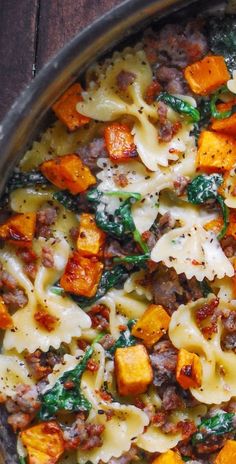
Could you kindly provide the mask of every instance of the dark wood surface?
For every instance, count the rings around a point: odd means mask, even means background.
[[[9,108],[24,87],[28,84],[47,61],[66,43],[85,27],[90,23],[113,7],[121,3],[121,0],[0,0],[0,121],[4,116]]]

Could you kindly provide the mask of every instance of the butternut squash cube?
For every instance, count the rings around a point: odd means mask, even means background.
[[[60,280],[60,284],[62,288],[66,291],[74,294],[83,296],[87,297],[91,297],[96,294],[97,288],[101,278],[103,268],[103,264],[94,257],[94,258],[89,259],[82,256],[77,252],[74,252],[72,256],[70,257],[66,266],[65,271],[63,275]]]
[[[63,190],[67,189],[71,193],[75,195],[82,192],[87,190],[90,186],[96,184],[96,179],[92,174],[90,170],[82,161],[78,155],[74,154],[68,154],[61,156],[57,157],[51,160],[46,161],[40,165],[40,169],[43,175],[53,184],[59,188]]]
[[[82,213],[80,216],[79,233],[77,241],[77,249],[81,255],[86,256],[97,256],[101,255],[102,249],[105,242],[106,235],[96,224],[93,214]]]
[[[199,356],[194,353],[189,352],[186,350],[181,348],[178,353],[176,372],[176,378],[181,387],[185,389],[192,388],[197,388],[201,386],[202,378],[202,368]]]
[[[35,233],[36,225],[36,213],[32,212],[30,213],[16,214],[8,219],[5,223],[0,226],[0,239],[5,240],[12,244],[16,245],[20,247],[28,247],[32,245],[32,241],[34,237]]]
[[[144,393],[147,389],[148,385],[152,382],[153,374],[148,354],[146,348],[142,345],[138,345],[125,348],[117,348],[115,352],[115,368],[117,384],[119,394],[123,396],[135,394],[139,394]]]
[[[236,462],[236,441],[234,440],[227,440],[225,443],[224,447],[221,450],[214,461],[214,464],[235,464]]]
[[[0,329],[11,329],[13,326],[13,321],[11,315],[10,315],[2,297],[0,297]]]
[[[213,92],[218,88],[224,84],[231,78],[229,73],[223,56],[206,56],[201,60],[187,66],[184,71],[184,75],[190,87],[193,92],[199,95],[207,95]]]
[[[152,464],[183,464],[183,459],[182,461],[180,454],[177,452],[172,451],[174,450],[170,450],[162,454],[156,458],[152,462]]]
[[[205,230],[210,230],[217,234],[219,233],[223,226],[223,219],[224,218],[220,217],[210,221],[204,225]],[[231,210],[229,216],[229,223],[226,232],[226,236],[233,236],[236,240],[236,212],[233,210]]]
[[[141,338],[147,346],[151,346],[155,343],[167,332],[169,325],[170,321],[170,317],[163,307],[164,306],[151,304],[148,307],[145,312],[132,328],[132,335],[138,338]]]
[[[27,450],[29,457],[29,464],[55,464],[64,451],[64,442],[62,432],[59,426],[56,422],[52,421],[50,422],[44,422],[27,429],[20,433],[20,437],[23,443]]]
[[[207,131],[203,131],[199,138],[198,144],[197,163],[197,167],[201,170],[208,172],[217,171],[223,172],[232,168],[236,162],[236,139],[232,136],[215,132]]]
[[[127,125],[118,123],[113,123],[105,128],[104,134],[106,146],[109,156],[112,161],[117,163],[122,162],[132,161],[133,158],[137,157],[137,152],[136,147],[134,143],[134,138],[129,127]]]
[[[53,111],[61,122],[66,125],[69,130],[73,131],[82,126],[86,124],[90,121],[90,118],[81,114],[76,110],[76,106],[78,102],[83,101],[83,99],[81,95],[82,89],[79,83],[76,83],[69,88],[54,104],[52,107]]]

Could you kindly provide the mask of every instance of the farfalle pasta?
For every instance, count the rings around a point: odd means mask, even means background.
[[[84,88],[76,81],[52,106],[57,120],[28,150],[10,177],[1,201],[0,228],[0,324],[2,344],[0,359],[0,375],[1,428],[10,426],[17,437],[17,451],[20,464],[127,464],[187,462],[199,464],[234,463],[231,458],[236,442],[236,254],[235,171],[236,129],[233,62],[235,57],[221,41],[235,30],[235,17],[211,18],[158,26],[145,32],[138,43],[114,53],[104,61],[91,66],[83,77]]]

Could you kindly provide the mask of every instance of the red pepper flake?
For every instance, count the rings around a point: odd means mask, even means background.
[[[99,368],[99,364],[95,361],[91,359],[90,359],[87,364],[87,369],[92,372],[96,372]]]
[[[119,331],[123,332],[127,330],[127,325],[119,325],[118,327]]]
[[[145,99],[146,103],[150,105],[151,104],[154,102],[155,98],[160,92],[161,90],[161,86],[157,81],[153,81],[148,87],[146,91]]]
[[[112,398],[111,393],[110,395],[107,391],[103,390],[95,390],[96,393],[100,395],[98,396],[100,396],[102,400],[109,402],[112,402]]]
[[[41,326],[46,330],[49,332],[53,331],[55,328],[56,324],[57,324],[59,319],[46,312],[45,310],[41,309],[40,309],[34,314],[34,318],[38,323]]]
[[[134,401],[134,405],[138,408],[140,409],[144,409],[145,408],[145,404],[139,397],[135,397]]]
[[[200,265],[202,264],[198,261],[194,259],[190,262],[194,265]]]
[[[64,388],[69,390],[74,388],[75,387],[75,383],[71,380],[67,380],[64,384]]]

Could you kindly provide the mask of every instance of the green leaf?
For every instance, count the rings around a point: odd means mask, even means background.
[[[192,438],[192,443],[195,445],[203,442],[209,437],[213,435],[221,435],[236,431],[233,419],[235,418],[235,414],[233,413],[219,412],[218,414],[210,418],[204,418],[202,419],[197,431]]]
[[[53,199],[59,202],[60,203],[67,209],[74,212],[78,212],[79,208],[79,195],[73,195],[69,192],[65,190],[63,191],[59,191],[53,194]]]
[[[204,298],[205,298],[211,293],[213,293],[213,291],[211,287],[209,285],[206,279],[202,280],[204,281],[198,282],[198,283],[201,290]]]
[[[26,464],[26,460],[23,456],[19,456],[19,464]]]
[[[123,262],[132,264],[137,265],[141,265],[145,264],[148,259],[150,258],[150,253],[145,253],[147,254],[139,255],[134,255],[116,258],[116,257],[112,260],[116,263],[121,263]]]
[[[224,16],[213,16],[208,19],[208,37],[209,41],[210,49],[215,55],[220,55],[224,56],[227,66],[230,72],[236,69],[236,24],[234,15],[228,15]]]
[[[221,95],[224,93],[228,93],[229,91],[227,87],[225,86],[223,86],[213,95],[210,101],[210,105],[211,113],[212,117],[216,119],[224,119],[230,117],[235,111],[235,104],[230,110],[226,111],[221,111],[217,110],[216,105],[216,103],[220,96]]]
[[[218,189],[220,185],[221,185],[223,181],[223,177],[219,174],[213,174],[211,175],[200,175],[194,178],[188,185],[187,189],[187,193],[188,201],[194,204],[200,204],[205,202],[210,199],[216,199],[218,195]]]
[[[62,296],[65,292],[63,288],[59,286],[55,285],[51,287],[50,286],[50,291],[56,295]]]
[[[228,208],[225,204],[224,200],[222,196],[218,194],[218,189],[223,181],[223,177],[219,174],[213,174],[211,175],[200,175],[194,178],[187,188],[187,193],[188,201],[194,204],[201,204],[205,202],[210,199],[215,199],[221,206],[224,223],[224,225],[221,231],[218,236],[218,239],[221,240],[224,236],[226,232],[229,220],[229,213]]]
[[[137,339],[133,336],[131,334],[132,327],[136,321],[134,320],[130,320],[127,325],[129,327],[124,331],[122,332],[120,336],[116,341],[114,345],[108,350],[107,351],[108,354],[113,356],[117,348],[123,348],[133,346],[137,344]]]
[[[173,110],[181,114],[183,114],[189,116],[191,121],[195,123],[199,121],[200,119],[200,114],[198,110],[191,105],[185,101],[170,94],[166,92],[161,92],[158,96],[156,100],[159,101],[163,101],[166,105],[170,106]]]
[[[41,402],[41,408],[39,412],[39,420],[48,420],[55,416],[58,411],[90,411],[91,407],[90,403],[80,391],[81,377],[86,368],[88,360],[89,360],[93,353],[93,347],[89,347],[80,363],[72,370],[66,372],[58,379],[53,388],[49,390],[40,398]],[[72,381],[74,385],[71,389],[65,389],[65,382]]]
[[[19,188],[33,187],[36,185],[41,185],[45,186],[49,184],[49,181],[45,178],[41,172],[32,170],[33,171],[25,172],[14,172],[10,178],[7,184],[6,190],[9,192]]]
[[[97,189],[91,189],[87,195],[87,199],[97,205],[95,214],[95,218],[97,226],[109,234],[117,238],[124,238],[124,236],[132,234],[134,241],[136,241],[145,253],[149,252],[148,246],[142,239],[140,234],[136,228],[133,220],[131,208],[133,204],[141,199],[141,195],[135,192],[113,191],[109,191],[101,192]],[[115,211],[113,216],[107,210],[107,204],[103,196],[116,196],[124,200],[119,207]]]

